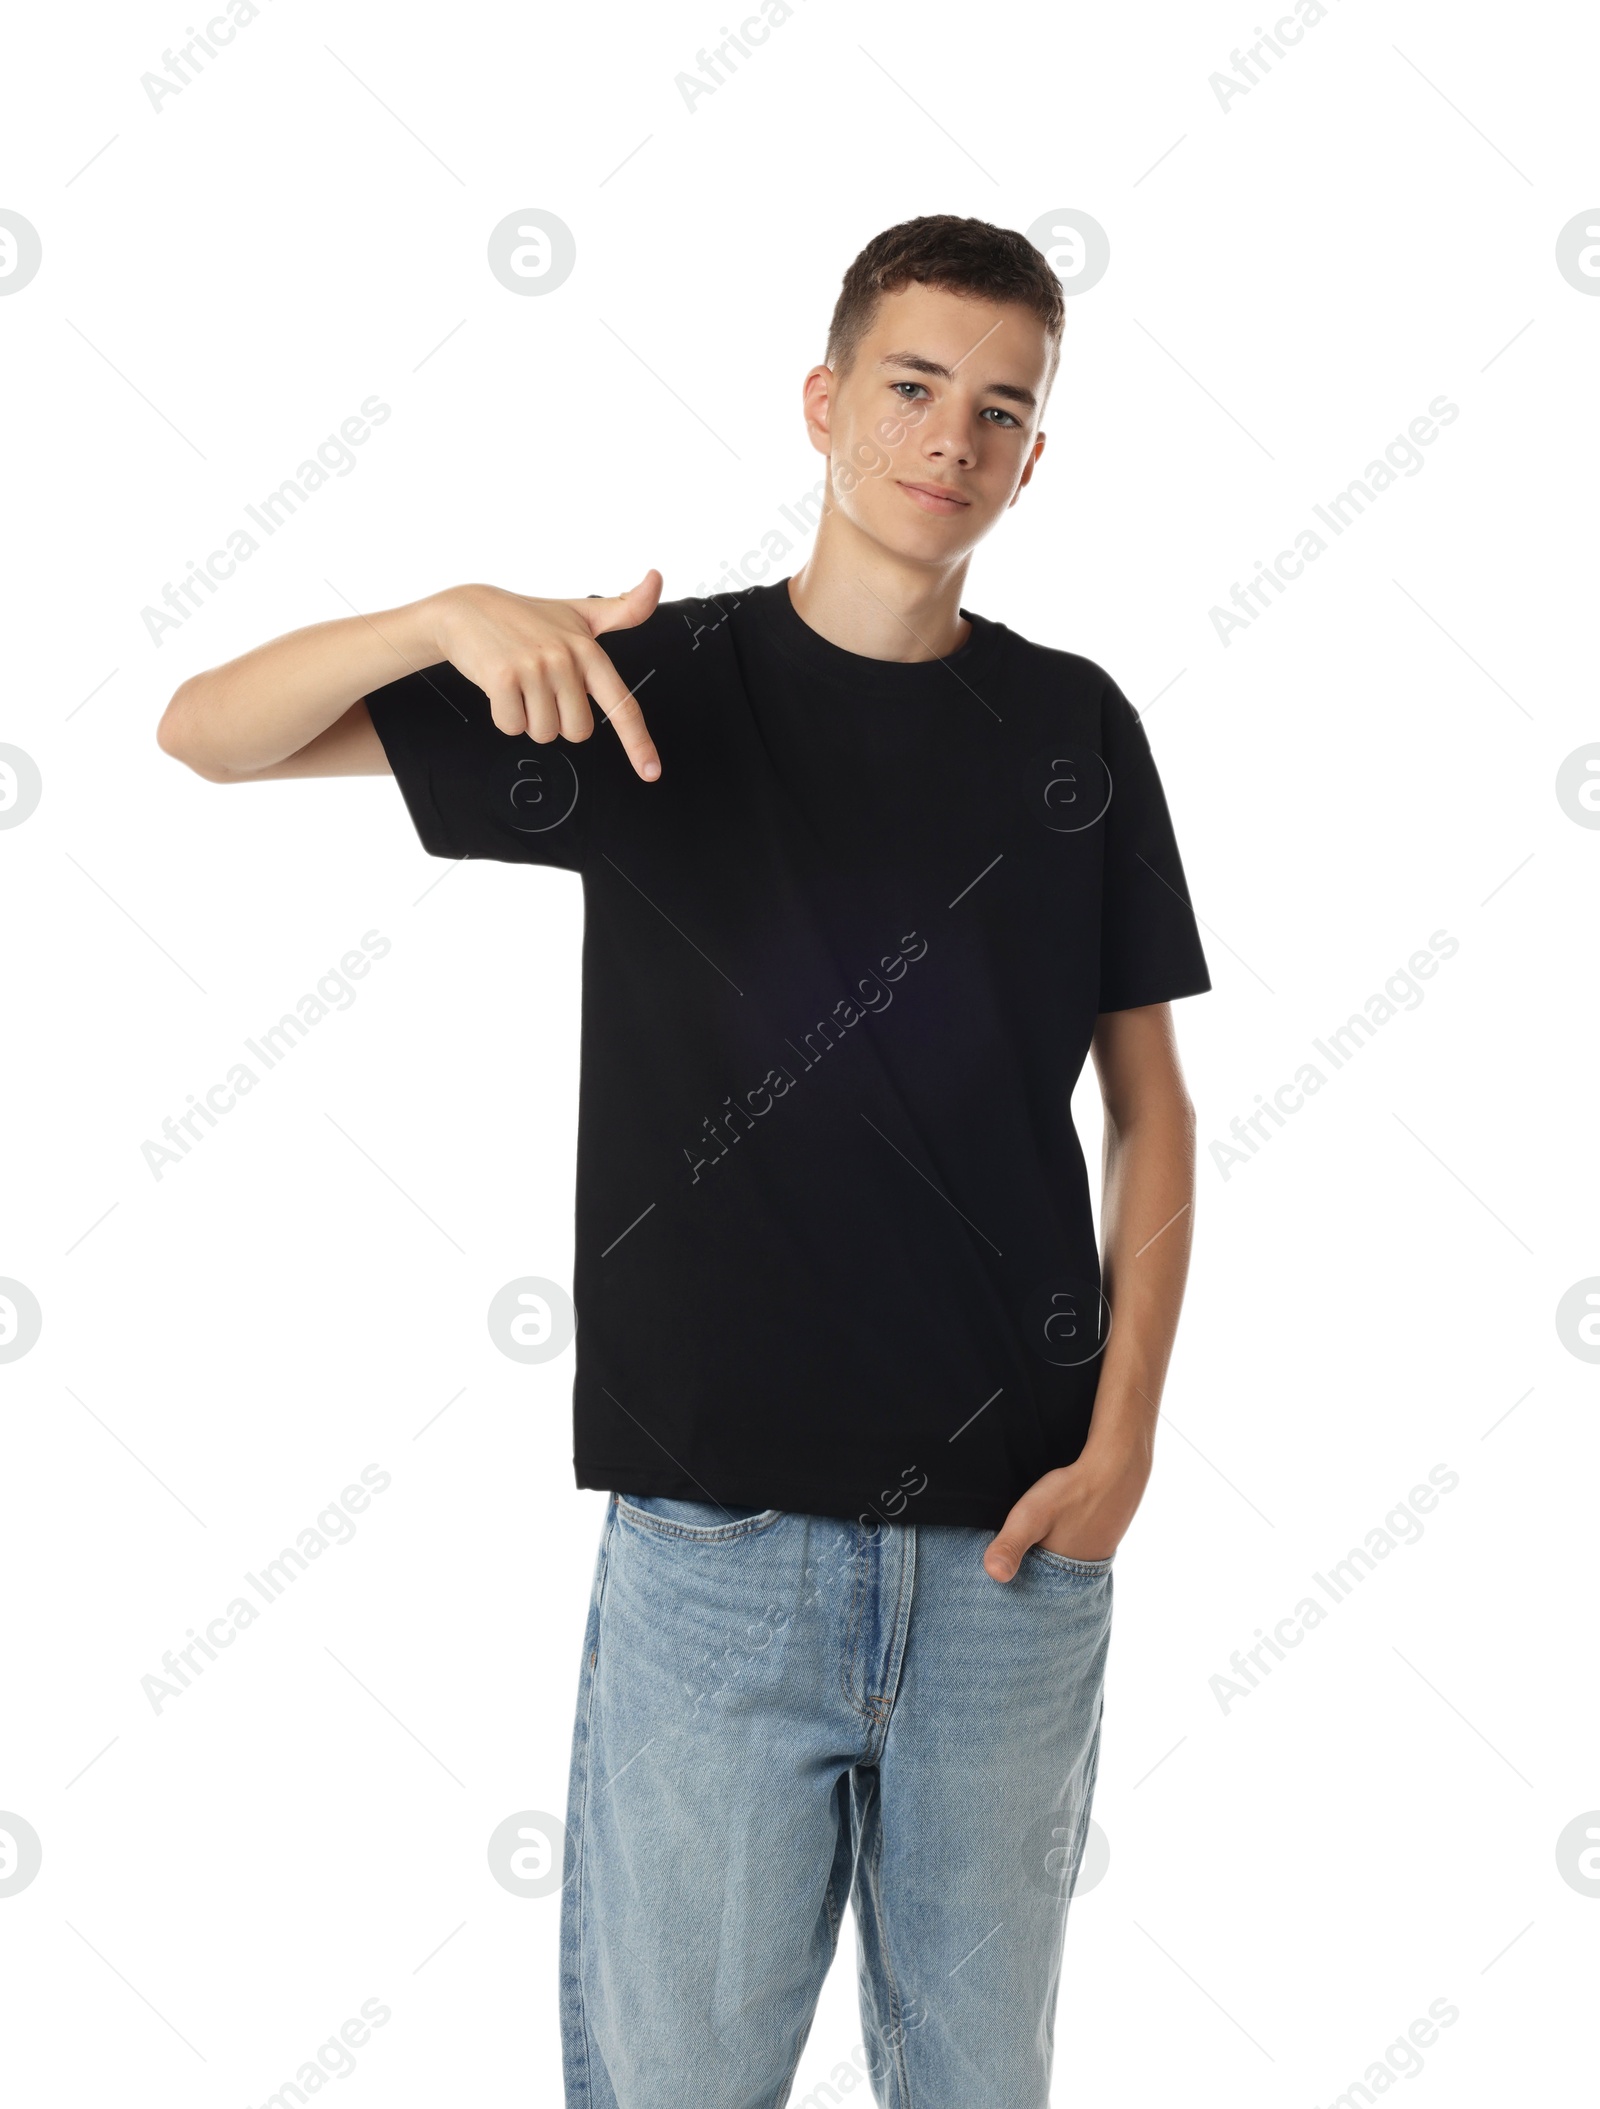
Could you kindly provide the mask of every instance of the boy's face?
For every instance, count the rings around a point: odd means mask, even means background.
[[[1050,349],[1043,324],[1026,306],[996,303],[914,283],[880,299],[875,320],[843,377],[820,365],[805,377],[805,410],[813,445],[830,459],[830,502],[869,538],[905,559],[941,568],[972,550],[1028,481],[1045,441],[1040,427]]]

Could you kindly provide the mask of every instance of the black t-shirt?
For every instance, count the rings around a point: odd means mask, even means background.
[[[659,781],[643,782],[602,719],[589,741],[537,744],[495,728],[485,694],[447,663],[401,678],[366,700],[424,848],[432,855],[560,866],[581,874],[585,906],[575,1249],[574,1465],[578,1485],[840,1516],[995,1527],[1037,1476],[1078,1456],[1088,1427],[1107,1327],[1086,1171],[1069,1106],[1098,1014],[1203,992],[1210,984],[1162,788],[1138,714],[1102,668],[963,609],[971,635],[942,661],[885,662],[841,649],[803,622],[783,580],[730,597],[663,602],[646,622],[598,640],[643,710],[663,763]]]

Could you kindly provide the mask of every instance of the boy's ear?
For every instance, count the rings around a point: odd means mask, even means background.
[[[1015,505],[1022,489],[1030,482],[1034,467],[1044,450],[1046,434],[1040,430],[1031,448],[1017,487],[1008,505]]]
[[[834,376],[826,365],[817,365],[808,372],[803,383],[803,412],[809,436],[815,451],[827,455],[831,450],[831,417]]]

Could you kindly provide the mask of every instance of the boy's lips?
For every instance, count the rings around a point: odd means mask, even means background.
[[[966,508],[970,501],[961,497],[948,487],[934,484],[914,483],[897,479],[909,496],[925,510],[940,514],[949,514]]]

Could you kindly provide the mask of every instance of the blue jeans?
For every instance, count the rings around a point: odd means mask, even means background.
[[[1030,1551],[1010,1584],[993,1582],[980,1563],[991,1532],[962,1526],[868,1523],[663,1498],[612,1496],[605,1515],[587,1626],[572,1754],[562,1897],[560,2004],[568,2109],[778,2109],[786,2101],[849,1900],[857,1916],[862,2037],[854,2062],[886,2109],[1046,2109],[1066,1911],[1086,1835],[1095,1778],[1112,1601],[1111,1565]]]

